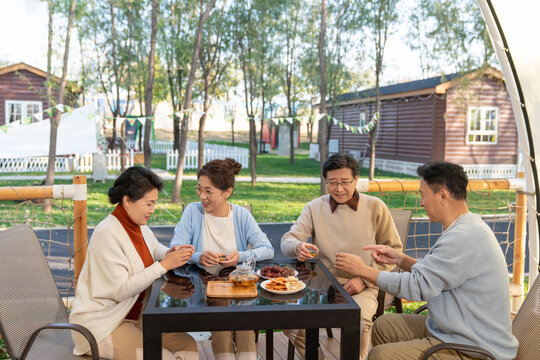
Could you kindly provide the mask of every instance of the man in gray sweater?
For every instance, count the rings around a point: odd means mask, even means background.
[[[373,346],[368,359],[419,359],[428,348],[441,342],[480,346],[490,352],[499,360],[514,359],[517,352],[518,340],[512,335],[510,315],[509,282],[505,259],[492,230],[484,223],[479,215],[469,212],[466,201],[468,179],[461,166],[449,163],[428,163],[419,167],[421,203],[431,221],[442,223],[444,230],[441,236],[423,259],[417,260],[383,245],[371,245],[363,248],[372,251],[372,256],[378,264],[397,264],[404,272],[399,273],[382,271],[366,265],[360,256],[339,252],[336,256],[336,267],[353,275],[359,276],[391,294],[413,301],[427,301],[429,316],[409,314],[385,314],[374,323],[372,338]],[[436,353],[435,359],[475,359],[469,354],[459,354],[452,349]]]

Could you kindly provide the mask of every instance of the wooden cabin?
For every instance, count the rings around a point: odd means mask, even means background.
[[[21,62],[17,64],[5,67],[0,69],[0,126],[31,117],[32,122],[41,121],[48,116],[42,112],[48,107],[48,103],[46,93],[46,84],[47,72]],[[66,94],[64,104],[73,106],[79,94],[77,83],[67,82],[66,87]],[[60,83],[60,78],[53,76],[53,80],[58,84]],[[53,88],[53,96],[57,98],[57,91]]]
[[[379,133],[376,145],[376,168],[412,175],[416,175],[417,166],[428,161],[448,161],[463,165],[471,177],[515,177],[518,158],[518,137],[511,103],[501,71],[490,67],[466,74],[454,74],[380,87],[382,101],[379,124]],[[362,126],[370,122],[375,110],[375,88],[341,95],[336,100],[334,119],[350,126]],[[331,125],[330,139],[338,142],[340,151],[350,152],[359,159],[363,159],[363,166],[369,166],[369,134],[354,133],[343,127]],[[333,109],[330,101],[328,113]]]

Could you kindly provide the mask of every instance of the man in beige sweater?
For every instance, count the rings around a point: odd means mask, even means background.
[[[360,358],[364,360],[369,350],[372,318],[376,311],[378,288],[371,284],[367,284],[360,278],[338,270],[334,266],[337,252],[344,252],[358,255],[369,265],[381,270],[390,271],[394,265],[377,265],[368,251],[363,250],[363,246],[380,244],[389,246],[402,252],[402,245],[390,213],[383,201],[378,198],[358,193],[356,189],[359,170],[358,163],[351,155],[339,153],[330,157],[323,165],[323,173],[326,183],[328,194],[311,201],[305,206],[296,222],[281,240],[281,250],[285,256],[298,258],[299,261],[304,261],[312,258],[310,251],[318,251],[319,258],[326,265],[361,308],[361,325]],[[304,331],[290,330],[285,332],[291,339],[303,359],[306,342]],[[312,243],[307,242],[311,237]]]

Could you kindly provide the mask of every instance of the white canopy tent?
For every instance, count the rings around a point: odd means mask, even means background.
[[[66,155],[80,153],[93,153],[98,152],[97,141],[97,129],[95,111],[93,105],[88,105],[74,110],[69,113],[62,114],[58,128],[57,139],[57,148],[56,155]],[[9,127],[6,132],[0,131],[0,158],[12,158],[46,156],[50,155],[49,153],[50,121],[46,120],[31,124]]]
[[[539,256],[539,236],[540,218],[538,210],[540,206],[540,164],[536,160],[538,151],[540,158],[540,48],[534,39],[540,35],[540,23],[538,19],[540,12],[540,0],[519,0],[515,1],[501,0],[478,0],[485,21],[495,50],[499,59],[513,106],[519,138],[519,143],[524,156],[526,187],[528,198],[529,260],[529,279],[535,279],[538,274]]]

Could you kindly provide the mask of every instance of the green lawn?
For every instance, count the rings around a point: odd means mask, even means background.
[[[255,188],[246,182],[237,182],[231,202],[238,204],[252,204],[255,218],[258,222],[291,222],[296,220],[305,204],[319,195],[319,184],[267,183],[258,181]],[[271,154],[260,154],[257,158],[257,176],[273,177],[319,177],[319,162],[308,158],[306,153],[295,154],[295,163],[291,165],[288,157]],[[508,205],[515,201],[515,192],[500,191],[491,193],[487,197],[485,193],[471,193],[469,203],[472,211],[491,214],[508,212]],[[113,181],[98,183],[88,180],[88,224],[93,227],[112,210],[112,205],[108,204],[106,193]],[[170,203],[173,181],[165,181],[165,187],[159,198],[160,203],[151,221],[152,225],[162,225],[177,224],[181,215],[181,205]],[[39,206],[26,205],[13,207],[18,203],[4,201],[0,203],[0,227],[9,226],[10,222],[35,214],[43,223],[49,223],[49,219],[41,212],[36,210]],[[416,193],[400,194],[393,193],[389,198],[387,194],[374,193],[373,195],[381,197],[392,208],[406,208],[419,209],[415,216],[425,216]],[[181,203],[186,204],[198,201],[194,188],[196,181],[184,181],[181,194]],[[376,178],[411,179],[415,177],[376,170]],[[40,181],[0,181],[0,186],[17,186],[40,185]],[[63,226],[66,222],[66,215],[62,213],[62,206],[53,211],[53,223]],[[165,154],[154,154],[152,158],[153,167],[165,169]],[[360,168],[360,178],[366,178],[368,169]],[[249,169],[241,170],[240,176],[250,176]],[[185,174],[195,174],[197,170],[187,170]],[[64,207],[71,207],[71,201],[66,201]],[[72,182],[56,180],[56,184]]]
[[[235,204],[252,204],[254,216],[257,222],[292,222],[298,217],[305,204],[319,195],[319,184],[263,183],[258,183],[256,187],[252,187],[248,182],[237,182],[231,202]],[[104,183],[95,183],[89,180],[87,207],[88,226],[93,227],[107,215],[114,207],[108,203],[107,192],[114,182],[110,180]],[[30,217],[48,224],[50,217],[41,211],[40,205],[28,204],[20,204],[14,201],[1,201],[0,206],[0,227],[6,227],[15,221]],[[173,181],[165,181],[165,186],[159,197],[159,203],[153,216],[150,221],[150,225],[174,225],[180,220],[182,205],[170,202],[173,186]],[[195,191],[196,181],[184,181],[181,194],[181,203],[188,204],[199,200]],[[53,209],[52,222],[58,226],[65,226],[67,221],[62,207]],[[6,181],[0,182],[0,186],[14,186],[39,185],[34,182],[22,181]],[[64,207],[71,213],[72,201],[64,201]],[[70,181],[56,181],[57,184],[70,183]]]
[[[317,160],[309,159],[309,154],[303,153],[297,153],[295,156],[295,161],[292,165],[288,156],[278,156],[274,154],[257,154],[257,160],[256,175],[267,177],[318,177],[320,173],[320,164]],[[375,169],[375,178],[415,179],[416,177]],[[166,154],[154,154],[152,157],[152,168],[166,169]],[[360,168],[359,173],[361,178],[367,178],[369,173],[368,168]],[[239,176],[250,176],[250,168],[245,168],[240,172]],[[184,174],[196,174],[197,169],[185,169]],[[174,169],[169,173],[174,174]]]

